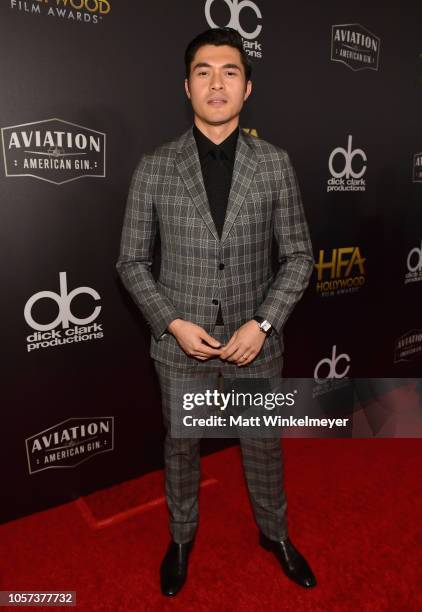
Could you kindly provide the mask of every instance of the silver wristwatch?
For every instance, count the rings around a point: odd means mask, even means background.
[[[252,318],[257,322],[260,329],[260,330],[268,336],[270,335],[272,331],[272,327],[271,323],[267,320],[257,316]]]

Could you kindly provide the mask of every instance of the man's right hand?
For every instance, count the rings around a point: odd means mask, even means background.
[[[207,360],[211,357],[219,356],[223,347],[220,342],[208,334],[202,327],[191,322],[180,319],[174,319],[167,327],[168,331],[174,336],[182,349],[189,357],[193,357],[199,360],[203,361]]]

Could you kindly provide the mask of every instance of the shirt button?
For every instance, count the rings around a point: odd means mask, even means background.
[[[224,263],[220,263],[219,265],[219,269],[222,270],[224,269],[225,265]]]
[[[219,303],[217,299],[213,299],[212,302],[213,305],[218,305],[218,303]]]

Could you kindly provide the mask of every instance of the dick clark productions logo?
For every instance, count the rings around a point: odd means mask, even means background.
[[[60,293],[47,290],[38,292],[31,296],[26,303],[24,309],[24,317],[27,324],[35,331],[26,338],[28,352],[43,348],[49,348],[55,346],[88,341],[102,338],[104,334],[102,324],[96,321],[101,311],[101,305],[95,306],[88,316],[82,317],[76,316],[72,311],[72,302],[78,296],[86,294],[96,302],[101,299],[99,294],[95,289],[85,286],[78,287],[68,292],[66,272],[60,272],[59,276],[60,282]],[[55,307],[56,316],[48,322],[43,323],[35,319],[33,312],[34,307],[39,307],[39,302],[48,300],[47,316],[51,316],[51,306]]]
[[[349,385],[350,381],[348,375],[351,365],[351,357],[346,353],[337,354],[337,345],[332,345],[331,356],[321,359],[316,365],[314,371],[314,380],[315,384],[312,391],[313,398],[320,397]]]
[[[365,191],[366,187],[366,183],[364,178],[362,178],[366,171],[367,167],[366,163],[367,157],[365,153],[361,148],[353,149],[352,135],[348,135],[347,144],[347,150],[343,147],[336,147],[331,153],[329,157],[328,166],[332,178],[328,179],[327,184],[327,192],[336,191]]]
[[[328,379],[340,379],[345,377],[349,371],[350,367],[350,356],[344,353],[337,355],[337,346],[333,344],[331,357],[327,357],[319,361],[314,370],[314,380],[319,384]],[[344,369],[339,371],[339,362],[345,361],[347,365],[342,368]],[[326,374],[321,376],[321,369]],[[328,366],[328,368],[323,368],[323,366]]]
[[[407,257],[406,264],[407,270],[405,278],[405,284],[422,281],[422,239],[420,248],[416,247],[412,248],[409,252]]]
[[[211,14],[211,8],[217,0],[206,0],[205,7],[205,14],[206,20],[210,28],[225,27],[230,27],[238,31],[243,39],[243,46],[248,55],[255,58],[262,58],[262,44],[256,40],[262,30],[262,26],[259,22],[252,31],[246,31],[241,23],[241,13],[244,9],[248,9],[254,13],[257,20],[261,20],[262,16],[260,9],[252,0],[221,0],[217,1],[217,8],[221,8],[222,2],[228,7],[230,14],[230,18],[229,23],[216,25]]]

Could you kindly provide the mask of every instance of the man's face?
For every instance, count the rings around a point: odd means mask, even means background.
[[[204,45],[198,49],[192,61],[189,79],[185,79],[185,88],[187,96],[191,101],[194,113],[204,122],[213,125],[220,125],[228,122],[239,114],[252,89],[251,81],[246,82],[244,70],[239,50],[226,45],[217,46],[213,45]]]

